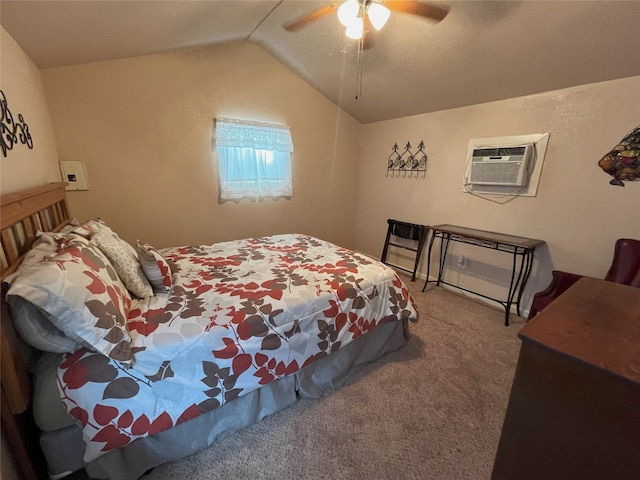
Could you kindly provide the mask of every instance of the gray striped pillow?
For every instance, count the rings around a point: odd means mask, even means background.
[[[155,293],[169,293],[172,286],[171,270],[168,263],[156,249],[150,245],[137,240],[136,245],[136,250],[138,254],[138,259],[143,271]]]

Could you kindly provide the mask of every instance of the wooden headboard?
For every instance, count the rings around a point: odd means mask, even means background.
[[[0,222],[2,250],[0,254],[2,283],[8,275],[16,270],[23,256],[31,247],[38,231],[58,231],[70,222],[70,218],[65,189],[66,183],[60,182],[36,187],[13,193],[2,195],[0,202]],[[6,400],[12,414],[24,413],[30,402],[30,383],[21,343],[14,330],[4,298],[4,290],[2,296],[1,336],[0,340],[1,384],[3,404]]]

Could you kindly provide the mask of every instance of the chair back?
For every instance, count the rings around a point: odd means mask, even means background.
[[[640,287],[640,240],[630,239],[618,239],[615,245],[613,261],[610,268],[605,277],[606,280],[636,287]]]

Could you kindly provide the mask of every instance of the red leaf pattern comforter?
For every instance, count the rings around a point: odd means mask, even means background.
[[[102,355],[82,349],[65,357],[58,371],[58,385],[65,407],[81,423],[86,444],[85,461],[91,461],[107,451],[124,446],[136,439],[157,433],[197,416],[286,375],[296,372],[315,360],[341,348],[379,324],[392,319],[417,320],[417,310],[403,282],[392,269],[379,262],[310,236],[289,234],[207,245],[170,248],[160,251],[174,269],[172,292],[134,302],[127,320],[135,359],[129,368]]]

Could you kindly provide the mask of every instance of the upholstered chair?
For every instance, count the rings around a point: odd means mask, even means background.
[[[604,279],[610,281],[640,288],[640,240],[630,239],[618,239],[615,244],[613,260],[611,265]],[[581,275],[560,271],[552,271],[552,281],[548,287],[534,296],[528,319],[532,318],[582,277]]]

